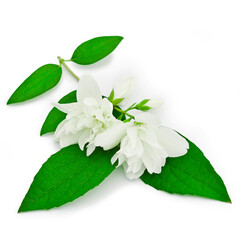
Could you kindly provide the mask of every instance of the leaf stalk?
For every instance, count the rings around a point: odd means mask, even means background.
[[[65,62],[64,58],[63,60],[60,56],[57,57],[58,59],[61,67],[62,64],[68,72],[76,79],[79,81],[80,79],[68,66]]]

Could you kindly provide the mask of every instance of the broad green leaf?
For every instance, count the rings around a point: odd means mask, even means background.
[[[41,129],[40,135],[42,136],[42,135],[47,133],[54,132],[56,129],[59,123],[65,119],[66,115],[66,113],[62,112],[56,108],[54,107],[49,113]],[[76,94],[76,90],[75,90],[66,95],[61,99],[60,99],[59,103],[70,103],[75,102],[77,101]]]
[[[66,113],[62,112],[61,111],[54,107],[49,113],[42,126],[40,134],[41,136],[47,133],[50,133],[55,131],[60,122],[64,120],[66,116]],[[76,94],[76,90],[75,90],[64,96],[59,102],[60,103],[68,103],[77,102]],[[113,115],[117,118],[122,114],[115,110],[113,110]],[[126,119],[124,115],[121,120],[125,120]]]
[[[35,177],[18,211],[19,212],[23,212],[35,210],[50,209],[54,207],[58,207],[66,203],[70,202],[83,195],[101,183],[115,168],[110,162],[111,158],[116,151],[116,149],[112,149],[111,151],[105,151],[98,147],[88,158],[85,151],[81,151],[78,145],[71,145],[61,150],[50,157],[43,165]]]
[[[72,56],[71,61],[72,61],[78,64],[85,65],[92,64],[102,59],[111,53],[118,45],[122,40],[124,38],[120,36],[102,36],[104,37],[100,37],[94,38],[83,43],[77,47]]]
[[[158,190],[162,190],[170,193],[174,193],[186,195],[194,195],[231,203],[231,201],[224,184],[221,178],[215,171],[211,164],[196,145],[186,139],[189,143],[189,149],[187,154],[183,156],[175,158],[167,158],[166,165],[162,168],[162,172],[159,174],[150,174],[146,171],[141,177],[142,181]]]
[[[61,77],[62,73],[62,68],[58,65],[52,64],[48,64],[39,68],[28,77],[15,91],[9,99],[7,103],[8,104],[16,103],[25,101],[33,98],[40,95],[45,92],[54,87],[59,81]]]

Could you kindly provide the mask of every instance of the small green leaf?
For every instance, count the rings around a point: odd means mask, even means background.
[[[115,168],[110,162],[111,158],[116,151],[116,149],[112,149],[111,151],[105,151],[98,147],[88,158],[85,151],[81,151],[78,145],[76,144],[62,149],[50,157],[43,165],[35,177],[18,211],[19,212],[23,212],[35,210],[50,209],[54,207],[58,207],[64,204],[72,201],[81,196],[101,183]]]
[[[47,133],[50,133],[55,131],[60,122],[64,120],[66,116],[66,113],[63,112],[54,107],[49,113],[42,126],[40,134],[41,136]],[[75,90],[64,96],[59,102],[60,103],[68,103],[77,102],[76,94],[76,90]],[[120,115],[120,113],[118,111],[114,110],[113,109],[113,114],[117,119]],[[122,120],[125,120],[125,114],[122,118]]]
[[[186,155],[180,157],[174,158],[167,158],[166,165],[162,168],[162,172],[159,174],[150,174],[146,171],[141,177],[142,181],[158,190],[162,190],[170,193],[174,193],[186,195],[195,195],[230,203],[231,201],[223,181],[219,175],[215,171],[211,164],[196,145],[186,139],[189,143],[189,149]]]
[[[146,111],[152,109],[148,106],[145,106],[146,103],[150,101],[150,99],[145,99],[143,100],[135,106],[135,109],[143,111]]]
[[[115,106],[122,102],[124,99],[125,98],[117,98],[119,99],[114,99],[112,102],[113,106]]]
[[[8,101],[7,104],[9,104],[21,102],[28,100],[40,95],[45,92],[54,87],[59,81],[61,77],[62,73],[62,69],[59,65],[53,64],[48,64],[39,68],[28,77],[16,90],[12,95]]]
[[[112,89],[112,90],[108,99],[109,99],[110,102],[112,102],[114,98],[114,89]]]
[[[71,61],[75,62],[75,63],[83,65],[87,65],[92,64],[102,59],[111,53],[118,45],[122,40],[124,38],[120,36],[102,36],[104,37],[100,37],[94,38],[83,43],[77,47],[72,56]]]
[[[54,107],[49,113],[46,119],[43,124],[40,134],[42,137],[42,135],[47,133],[54,132],[56,129],[59,123],[65,119],[66,115],[66,113],[62,112],[56,108]],[[68,103],[77,102],[76,94],[76,90],[75,90],[64,96],[59,102],[60,103]]]
[[[151,109],[151,107],[147,106],[142,106],[135,109],[138,109],[136,110],[147,111]]]
[[[138,107],[140,106],[140,107],[144,105],[151,100],[149,99],[145,99],[143,100],[135,106]]]

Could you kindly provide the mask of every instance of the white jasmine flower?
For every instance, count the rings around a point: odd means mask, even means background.
[[[114,100],[117,99],[123,99],[129,97],[132,92],[133,89],[135,85],[136,81],[134,78],[126,78],[128,79],[123,79],[119,81],[116,82],[113,89],[114,93]]]
[[[160,173],[162,168],[165,164],[167,157],[177,157],[186,154],[189,145],[187,141],[172,129],[161,126],[160,120],[156,117],[147,113],[142,113],[135,116],[136,122],[127,123],[118,128],[116,127],[109,130],[97,136],[95,144],[102,147],[106,150],[114,147],[120,143],[120,150],[111,158],[112,165],[118,158],[118,166],[123,165],[126,175],[130,179],[134,179],[140,177],[146,169],[150,174],[155,173]]]
[[[67,113],[66,119],[61,122],[58,126],[55,132],[55,139],[59,142],[61,147],[65,147],[69,145],[77,143],[82,151],[86,143],[88,143],[87,155],[91,154],[94,150],[95,146],[93,142],[95,138],[98,134],[103,132],[108,129],[123,123],[116,119],[112,114],[113,106],[108,99],[102,97],[101,93],[97,84],[94,79],[89,76],[83,76],[80,81],[77,92],[77,103],[61,104],[55,104],[55,107],[64,112]]]
[[[152,108],[150,109],[155,109],[160,107],[162,105],[162,101],[157,99],[151,99],[144,105],[146,106]]]

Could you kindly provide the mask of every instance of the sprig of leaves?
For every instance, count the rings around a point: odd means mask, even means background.
[[[15,91],[8,100],[7,104],[11,104],[26,101],[33,98],[38,96],[46,92],[51,89],[57,85],[61,78],[62,72],[62,66],[64,66],[75,78],[79,79],[68,67],[65,62],[65,60],[58,56],[59,61],[59,65],[53,64],[47,64],[39,68],[28,77]],[[104,36],[91,39],[79,45],[75,50],[70,60],[68,60],[76,63],[82,65],[87,65],[95,63],[109,55],[119,44],[124,38],[120,36]]]

